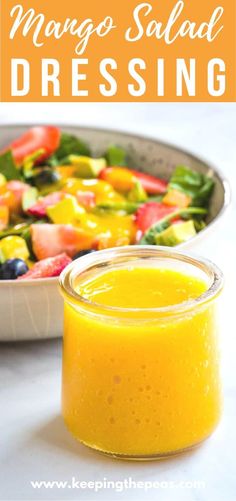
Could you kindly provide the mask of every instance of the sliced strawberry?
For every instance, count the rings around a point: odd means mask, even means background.
[[[139,229],[138,229],[135,236],[135,244],[138,244],[141,239],[143,235],[143,231]]]
[[[89,249],[93,247],[93,243],[94,237],[87,231],[81,228],[75,228],[71,225],[67,224],[31,224],[31,230],[32,244],[34,253],[38,260],[55,256],[64,252],[72,258],[79,250]]]
[[[18,180],[12,180],[7,183],[7,190],[13,194],[14,196],[15,203],[14,210],[17,211],[21,209],[21,205],[22,199],[24,193],[29,190],[30,186],[29,185]]]
[[[24,159],[26,157],[30,155],[39,149],[43,149],[44,153],[37,159],[37,163],[47,158],[59,147],[60,139],[61,134],[59,128],[52,126],[40,126],[31,128],[17,139],[8,145],[3,151],[11,150],[14,158],[15,162],[20,165]]]
[[[50,258],[44,259],[38,262],[25,274],[18,278],[22,280],[29,279],[33,279],[53,277],[59,276],[65,267],[72,261],[70,257],[64,253]]]
[[[41,218],[46,216],[47,212],[46,211],[47,207],[54,205],[64,198],[65,194],[61,192],[55,192],[51,194],[50,194],[38,201],[38,202],[28,209],[28,214]]]
[[[39,201],[38,203],[34,205],[27,210],[27,213],[33,216],[38,218],[42,218],[46,216],[46,209]]]
[[[168,207],[162,203],[154,202],[148,202],[140,206],[138,210],[137,210],[135,219],[138,229],[144,233],[146,231],[154,224],[177,209],[176,207]]]
[[[155,195],[156,194],[163,194],[166,192],[168,183],[165,181],[159,178],[157,178],[148,174],[139,172],[137,171],[132,171],[139,180],[141,182],[142,186],[147,193]]]
[[[96,200],[95,193],[94,193],[90,191],[84,191],[78,190],[76,194],[76,197],[78,201],[78,203],[82,205],[86,208],[93,208],[96,204]]]

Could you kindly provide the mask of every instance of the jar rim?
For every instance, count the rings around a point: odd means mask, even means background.
[[[64,269],[59,278],[59,282],[62,295],[69,302],[78,307],[81,306],[92,308],[93,314],[106,315],[117,313],[119,315],[132,313],[133,314],[140,312],[148,314],[156,314],[161,317],[182,314],[215,299],[221,293],[224,283],[224,277],[222,271],[212,261],[195,255],[191,253],[175,250],[171,247],[164,247],[152,245],[132,245],[130,246],[116,247],[98,251],[86,255],[75,260]],[[208,289],[196,298],[184,301],[173,305],[150,308],[109,306],[92,301],[79,294],[72,286],[72,280],[85,270],[92,269],[103,266],[106,260],[108,262],[118,256],[125,258],[134,257],[134,258],[143,257],[147,257],[171,259],[195,266],[207,274],[211,279],[211,283]]]

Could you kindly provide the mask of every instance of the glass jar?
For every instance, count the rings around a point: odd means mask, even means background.
[[[217,301],[223,286],[223,278],[219,269],[211,262],[170,249],[153,246],[130,246],[91,253],[73,262],[65,269],[60,278],[60,284],[65,304],[65,314],[63,353],[62,404],[63,417],[68,428],[77,439],[88,446],[115,457],[130,459],[154,459],[181,452],[197,445],[210,436],[219,421],[221,412],[221,390],[219,368]],[[128,308],[98,304],[82,296],[77,292],[80,284],[113,270],[134,270],[157,269],[174,270],[194,278],[204,280],[207,290],[195,299],[157,308]]]

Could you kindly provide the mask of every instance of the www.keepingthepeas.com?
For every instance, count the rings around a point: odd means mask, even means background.
[[[122,492],[126,490],[137,489],[147,491],[154,489],[203,489],[206,487],[206,483],[201,480],[191,480],[169,481],[161,480],[163,481],[137,481],[130,477],[125,478],[121,480],[112,480],[105,477],[100,480],[82,480],[75,477],[72,477],[70,481],[66,480],[31,480],[30,483],[33,489],[75,489],[86,490],[86,489],[97,492],[103,489],[108,490],[113,490],[116,492]]]

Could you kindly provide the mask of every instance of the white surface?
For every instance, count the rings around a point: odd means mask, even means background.
[[[60,384],[61,340],[16,344],[0,345],[1,432],[0,437],[0,477],[0,500],[110,500],[146,500],[150,499],[184,501],[235,501],[236,493],[235,458],[236,436],[235,418],[236,412],[235,313],[236,209],[235,204],[211,240],[202,244],[200,253],[216,262],[226,274],[226,286],[224,300],[224,317],[222,333],[223,373],[225,397],[225,412],[220,427],[211,439],[194,452],[162,462],[133,463],[111,460],[83,447],[73,440],[65,429],[60,416]],[[236,182],[236,104],[89,104],[83,105],[49,104],[2,104],[0,110],[0,123],[47,122],[98,125],[149,134],[185,147],[215,162],[230,180],[233,188]],[[138,489],[125,490],[119,494],[115,489],[104,489],[95,494],[93,490],[73,488],[33,489],[29,481],[42,480],[71,481],[73,476],[78,480],[92,481],[105,479],[121,481],[130,477],[135,481],[155,481],[164,482],[160,488],[149,491]],[[198,488],[177,485],[181,481],[205,481],[205,487]],[[174,482],[174,488],[165,482]]]

